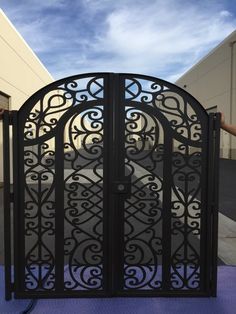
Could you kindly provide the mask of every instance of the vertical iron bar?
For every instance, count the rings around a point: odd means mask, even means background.
[[[114,138],[114,146],[113,148],[115,169],[114,170],[114,180],[119,181],[123,180],[125,175],[125,117],[125,110],[124,103],[122,103],[121,99],[124,100],[124,92],[125,88],[124,84],[124,77],[118,74],[114,74],[113,89],[113,108]],[[113,243],[113,266],[114,282],[113,287],[114,293],[123,290],[124,274],[124,210],[125,202],[123,194],[113,194],[113,197],[115,197],[114,220],[113,222],[114,228],[112,231],[114,240]]]
[[[11,284],[12,286],[11,279],[11,219],[10,196],[10,158],[9,135],[9,111],[5,111],[3,117],[3,161],[4,183],[4,252],[5,274],[5,299],[8,300],[12,299],[11,292]]]
[[[207,221],[208,209],[207,199],[208,199],[207,183],[208,177],[208,147],[209,143],[208,138],[208,131],[209,119],[207,114],[201,117],[202,128],[201,131],[202,144],[201,151],[201,171],[200,176],[201,176],[199,184],[201,193],[200,194],[201,205],[200,228],[200,251],[199,249],[200,257],[199,265],[200,267],[200,291],[205,292],[206,288],[206,266],[207,256],[206,247],[207,243],[206,242],[206,238],[208,231]]]
[[[171,261],[171,210],[172,196],[171,192],[172,182],[172,144],[173,146],[172,140],[168,134],[169,130],[167,127],[164,134],[164,156],[163,161],[164,159],[163,172],[163,202],[162,213],[163,217],[162,224],[162,249],[163,253],[162,260],[162,289],[167,292],[170,290],[170,283]]]
[[[112,145],[113,141],[112,122],[112,95],[111,90],[112,86],[111,84],[110,75],[106,75],[104,78],[104,113],[103,120],[104,118],[103,131],[103,262],[103,275],[104,289],[108,295],[110,293],[112,285],[111,281],[112,281],[111,255],[110,253],[112,249],[112,238],[110,235],[110,233],[112,222],[113,199],[111,197],[111,186],[112,178],[111,180],[112,172]]]
[[[64,162],[63,141],[64,143],[63,136],[64,131],[62,127],[57,130],[55,138],[55,291],[59,292],[64,290]]]
[[[13,222],[14,226],[13,230],[14,236],[14,270],[15,292],[16,294],[20,292],[25,291],[25,263],[26,265],[25,256],[25,216],[24,218],[25,210],[25,187],[26,185],[24,151],[25,151],[24,140],[25,125],[24,118],[14,110],[13,115],[13,170],[13,180],[14,202],[14,217]]]
[[[206,244],[205,249],[206,247],[206,273],[205,284],[208,295],[210,295],[210,291],[211,271],[211,263],[212,249],[211,245],[212,241],[212,226],[211,222],[212,214],[212,205],[213,183],[213,146],[214,148],[213,141],[213,129],[214,125],[213,120],[213,114],[209,114],[208,133],[208,170],[207,175],[208,179],[207,186],[207,203],[206,224],[206,236],[205,240]]]
[[[218,214],[219,192],[219,163],[220,141],[220,117],[221,119],[220,113],[214,113],[214,139],[213,162],[213,189],[212,212],[212,264],[211,295],[215,297],[217,294],[217,268],[218,246]]]
[[[217,262],[218,234],[218,186],[219,174],[218,170],[219,164],[219,147],[220,125],[220,114],[209,113],[209,117],[208,156],[208,179],[207,210],[208,208],[207,217],[207,224],[206,247],[206,289],[209,296],[216,296],[217,267]]]
[[[106,229],[106,233],[104,229],[104,231],[107,238],[107,246],[106,244],[107,252],[107,258],[106,256],[107,264],[106,274],[107,282],[107,296],[112,297],[115,291],[114,284],[115,269],[114,262],[114,222],[115,197],[112,193],[112,183],[114,180],[114,157],[113,153],[114,121],[113,116],[114,112],[113,108],[114,98],[113,100],[114,94],[113,90],[114,88],[114,73],[109,73],[106,86],[107,90],[107,94],[108,106],[107,106],[105,119],[107,120],[104,126],[104,135],[107,131],[107,134],[105,138],[106,142],[103,144],[107,146],[104,152],[107,159],[107,163],[104,159],[104,167],[106,168],[106,172],[104,174],[104,184],[106,180],[107,187],[104,186],[105,191],[107,191],[106,199],[107,205],[107,211],[105,208],[106,221],[105,219]],[[105,195],[104,198],[105,201]]]
[[[13,172],[13,196],[14,194],[13,203],[13,245],[14,267],[14,284],[13,289],[15,293],[17,289],[17,285],[19,285],[18,272],[19,263],[18,262],[19,255],[21,252],[22,256],[23,254],[21,251],[17,241],[19,241],[18,236],[19,236],[18,231],[18,226],[19,222],[18,218],[19,191],[18,193],[19,185],[19,174],[18,176],[19,168],[19,148],[18,125],[18,111],[15,110],[11,111],[12,129],[12,156],[13,164],[12,162]],[[18,256],[16,253],[18,249]],[[23,243],[23,247],[24,249],[24,245]]]

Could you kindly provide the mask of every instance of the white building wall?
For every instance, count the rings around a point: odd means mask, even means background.
[[[1,92],[9,96],[9,110],[18,110],[27,99],[35,92],[42,87],[52,82],[53,78],[28,45],[9,20],[0,8],[0,84],[0,92]],[[2,131],[0,131],[0,182],[3,182],[2,155],[3,151],[2,144]],[[0,130],[2,130],[2,122],[0,122]],[[1,109],[1,102],[0,107]]]
[[[206,109],[217,106],[217,111],[224,112],[227,122],[236,124],[236,43],[236,31],[235,31],[229,36],[219,45],[181,77],[176,83],[180,87],[184,88],[197,99]],[[222,130],[221,139],[221,157],[236,159],[236,138],[230,136],[227,132]]]

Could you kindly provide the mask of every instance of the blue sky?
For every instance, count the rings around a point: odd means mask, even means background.
[[[236,1],[202,0],[197,1],[175,0],[76,0],[0,0],[0,6],[11,21],[55,79],[75,74],[98,71],[113,72],[124,72],[139,73],[156,76],[173,82],[203,57],[227,36],[236,29]]]

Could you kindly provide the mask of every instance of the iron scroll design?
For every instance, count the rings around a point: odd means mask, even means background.
[[[31,101],[31,98],[24,106],[27,111],[26,116],[24,137],[25,141],[32,141],[32,139],[36,139],[51,133],[56,126],[60,118],[69,108],[80,105],[82,103],[99,100],[102,100],[104,96],[104,87],[103,76],[87,77],[80,76],[62,81],[62,85],[59,80],[58,84],[52,84],[45,91],[40,93],[40,97],[36,100]]]
[[[202,167],[205,163],[207,151],[206,140],[207,128],[207,116],[204,110],[194,98],[170,83],[152,78],[135,75],[128,75],[123,77],[125,114],[125,147],[126,167],[132,178],[132,188],[131,197],[125,201],[124,224],[124,273],[123,290],[159,290],[166,289],[165,282],[169,290],[200,290],[201,284],[201,275],[204,270],[201,241],[203,220],[206,214],[205,192],[206,188],[206,173]],[[169,211],[170,238],[165,240],[166,217],[165,211]],[[165,251],[170,244],[169,256],[165,257]],[[168,264],[168,271],[164,270],[164,263]],[[168,164],[169,170],[165,170],[165,163]],[[167,207],[166,198],[171,199]],[[169,195],[164,189],[169,189]]]
[[[54,251],[49,249],[46,239],[53,239],[55,235],[55,201],[54,197],[55,191],[55,186],[54,173],[52,169],[55,162],[55,152],[49,148],[47,143],[37,144],[37,151],[34,151],[32,148],[26,147],[24,151],[24,167],[25,171],[24,194],[25,199],[24,204],[24,215],[25,225],[24,229],[25,255],[25,289],[30,290],[50,290],[54,288],[55,274],[54,268],[55,262],[55,256]],[[50,176],[51,181],[48,185],[47,182]],[[54,240],[52,240],[52,244],[54,244]]]
[[[163,177],[155,175],[156,166],[163,163],[163,144],[159,142],[160,133],[163,131],[161,126],[155,118],[149,117],[143,112],[141,112],[132,107],[127,106],[125,110],[126,114],[125,128],[126,148],[125,146],[126,158],[126,167],[128,174],[132,179],[131,197],[125,201],[124,221],[125,225],[125,229],[124,239],[125,243],[124,290],[136,289],[147,290],[154,290],[162,288],[162,283],[161,272],[158,271],[161,264],[163,247],[160,232],[162,228],[162,211]],[[153,143],[152,147],[146,151],[147,140]]]
[[[55,291],[55,281],[56,259],[55,242],[59,231],[56,227],[56,183],[55,145],[58,137],[58,126],[63,123],[68,126],[62,138],[69,134],[68,140],[64,137],[64,166],[65,170],[64,179],[65,215],[64,224],[70,232],[65,234],[64,245],[64,252],[65,270],[64,279],[65,289],[87,290],[92,289],[101,289],[102,285],[103,239],[101,232],[101,228],[103,221],[102,205],[103,181],[102,177],[103,151],[103,124],[104,86],[106,77],[101,75],[81,76],[75,77],[57,82],[39,92],[37,98],[35,94],[22,108],[20,114],[21,132],[20,137],[25,140],[21,150],[22,176],[22,200],[21,207],[24,218],[24,223],[21,242],[24,243],[24,257],[22,265],[24,265],[24,291]],[[78,107],[77,112],[67,124],[64,116]],[[90,223],[94,223],[94,230],[88,231]],[[88,166],[92,177],[85,174]],[[81,104],[84,109],[80,110]],[[79,205],[79,209],[75,206]]]
[[[162,113],[162,118],[166,118],[171,128],[178,137],[187,139],[196,145],[202,141],[201,132],[203,126],[202,122],[206,119],[206,113],[199,103],[190,95],[171,83],[161,80],[150,78],[145,79],[145,76],[128,76],[125,80],[125,101],[129,103],[133,103],[135,102],[150,106],[155,109],[157,109],[158,114]]]
[[[208,115],[196,99],[174,84],[152,77],[134,74],[92,73],[79,75],[54,82],[33,95],[21,108],[18,115],[19,159],[19,209],[20,217],[18,233],[21,252],[16,270],[18,276],[22,281],[17,289],[22,295],[61,296],[94,296],[115,293],[119,295],[151,295],[199,292],[204,292],[206,268],[204,263],[208,258],[204,241],[207,235],[206,225],[207,211],[208,172],[207,165],[209,154],[208,146],[209,136]],[[126,191],[116,191],[116,185],[124,183]]]
[[[71,173],[64,179],[65,189],[65,230],[67,230],[65,240],[65,259],[68,258],[68,273],[65,277],[65,289],[72,290],[78,289],[83,290],[100,290],[103,286],[103,187],[103,143],[104,139],[103,134],[104,125],[103,127],[104,112],[102,106],[98,106],[89,109],[82,112],[80,119],[80,125],[76,119],[79,114],[75,114],[68,122],[69,138],[64,144],[64,148],[68,151],[64,153],[65,162],[70,164]],[[81,137],[81,145],[82,149],[78,150],[76,142]],[[88,139],[92,139],[93,145]]]

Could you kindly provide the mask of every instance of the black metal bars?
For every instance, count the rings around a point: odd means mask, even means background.
[[[3,158],[4,180],[4,251],[5,257],[4,262],[5,260],[5,299],[10,301],[11,297],[12,288],[11,275],[11,230],[12,226],[11,225],[11,211],[10,204],[11,200],[10,183],[10,152],[9,139],[10,141],[9,132],[9,128],[10,124],[9,117],[9,111],[5,111],[3,115]]]
[[[192,296],[215,295],[216,284],[217,198],[219,143],[219,117],[209,118],[203,107],[187,92],[168,82],[152,77],[136,74],[90,73],[67,78],[50,84],[29,98],[13,119],[14,127],[13,139],[15,148],[14,161],[14,226],[15,258],[14,291],[17,298],[44,297],[141,296]],[[6,291],[10,291],[9,277],[11,260],[7,250],[6,273]],[[9,203],[9,173],[6,177],[6,210]],[[5,140],[4,150],[8,174],[9,148]],[[4,119],[5,137],[8,136],[9,124]],[[9,210],[4,221],[9,226]],[[9,243],[8,233],[5,240]]]

